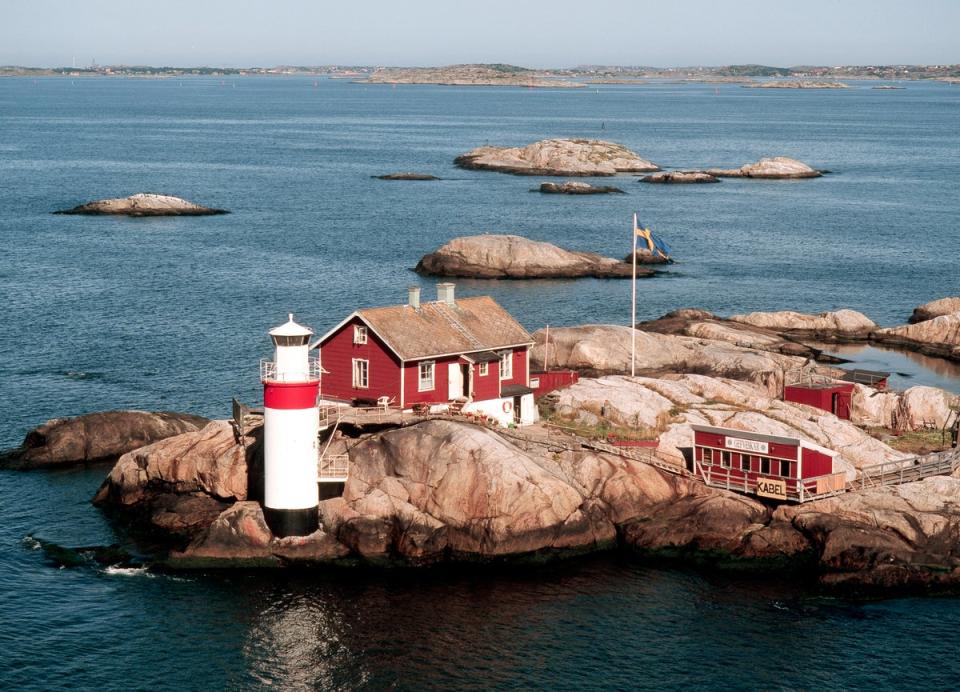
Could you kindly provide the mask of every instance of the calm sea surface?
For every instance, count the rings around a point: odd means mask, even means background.
[[[611,255],[627,254],[634,210],[672,244],[679,261],[666,275],[640,283],[641,319],[695,305],[725,314],[755,310],[855,308],[882,324],[902,323],[918,303],[960,291],[955,267],[960,243],[960,87],[908,82],[906,90],[767,91],[708,85],[605,86],[572,91],[360,85],[302,78],[241,78],[219,80],[0,79],[0,278],[5,326],[0,335],[0,448],[16,444],[27,430],[47,418],[121,407],[180,410],[224,417],[232,396],[258,403],[257,359],[270,351],[264,332],[290,312],[322,333],[356,307],[404,302],[407,284],[433,285],[410,271],[420,256],[458,234],[508,232]],[[960,679],[960,600],[894,600],[865,604],[822,598],[801,583],[655,568],[618,555],[502,572],[316,572],[161,575],[132,570],[48,568],[30,535],[75,547],[123,540],[88,501],[107,469],[0,475],[0,688],[100,688],[539,687],[956,688]],[[541,179],[457,170],[452,157],[484,142],[518,145],[550,136],[611,138],[665,167],[735,166],[768,155],[790,155],[833,173],[809,182],[729,180],[710,186],[649,186],[619,178],[628,195],[567,198],[527,193]],[[459,294],[491,294],[529,327],[629,320],[629,285],[623,281],[457,282]],[[210,218],[140,219],[52,216],[52,210],[141,190],[173,194],[234,213]],[[873,349],[853,356],[906,373],[904,379],[957,388],[957,371]],[[409,170],[440,175],[439,182],[386,182],[371,175]]]

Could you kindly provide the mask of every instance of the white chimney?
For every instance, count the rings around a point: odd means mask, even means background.
[[[441,283],[437,285],[437,298],[439,302],[443,302],[450,306],[455,306],[455,285],[452,283]]]
[[[408,305],[416,310],[420,310],[420,296],[421,288],[418,286],[408,286]]]

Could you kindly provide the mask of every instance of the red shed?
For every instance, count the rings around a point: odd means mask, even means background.
[[[839,418],[847,420],[850,416],[851,397],[854,384],[850,382],[827,382],[823,383],[808,383],[789,385],[785,385],[783,399],[787,401],[809,405],[832,413]]]
[[[526,424],[536,421],[536,411],[529,379],[529,349],[533,343],[532,337],[516,320],[491,298],[485,296],[454,299],[454,284],[444,283],[437,286],[439,300],[421,303],[419,287],[410,288],[408,304],[358,310],[341,321],[313,345],[319,348],[324,371],[321,382],[321,397],[357,403],[383,402],[389,407],[408,409],[416,405],[444,408],[455,402],[466,412],[495,418],[504,424]]]
[[[693,425],[694,437],[693,461],[695,469],[708,485],[780,500],[804,501],[845,491],[845,474],[837,469],[835,452],[799,438],[774,436],[733,429]]]

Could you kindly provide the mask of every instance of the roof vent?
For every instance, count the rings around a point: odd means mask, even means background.
[[[450,306],[455,307],[455,284],[451,283],[441,283],[437,285],[437,298],[439,302],[442,302]]]
[[[420,296],[421,288],[418,286],[408,286],[408,305],[416,310],[420,310]]]

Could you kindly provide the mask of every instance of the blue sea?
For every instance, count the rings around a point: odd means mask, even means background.
[[[603,85],[577,90],[366,85],[303,77],[151,79],[0,78],[0,286],[6,327],[0,334],[0,447],[15,446],[29,429],[49,418],[115,408],[169,409],[225,417],[232,397],[258,404],[257,359],[270,351],[265,332],[291,312],[321,334],[357,307],[404,302],[408,284],[434,285],[410,271],[420,257],[458,234],[511,233],[614,256],[628,254],[633,212],[671,243],[678,263],[639,285],[641,320],[692,305],[725,315],[755,310],[861,310],[882,325],[903,323],[917,304],[960,291],[955,265],[960,243],[960,87],[908,81],[904,90],[881,91],[859,81],[843,91],[761,90],[702,84]],[[165,574],[90,566],[59,569],[47,565],[35,537],[74,547],[127,541],[122,530],[88,503],[108,468],[29,473],[0,472],[0,689],[523,688],[954,689],[960,682],[960,600],[948,598],[860,602],[828,597],[792,575],[749,576],[650,564],[617,554],[524,568],[477,570],[300,571]],[[570,197],[529,193],[542,179],[456,169],[452,158],[484,143],[519,145],[547,137],[591,137],[618,141],[665,168],[732,167],[766,156],[789,155],[832,173],[806,181],[729,180],[708,186],[649,186],[628,175],[611,181],[627,195]],[[629,323],[629,282],[585,281],[459,281],[459,295],[492,294],[529,329],[594,322]],[[141,191],[162,192],[233,212],[219,217],[148,219],[54,216],[53,210]],[[903,372],[901,384],[930,383],[959,390],[956,368],[874,349],[850,356]],[[396,171],[432,172],[440,182],[392,182],[370,177]]]

